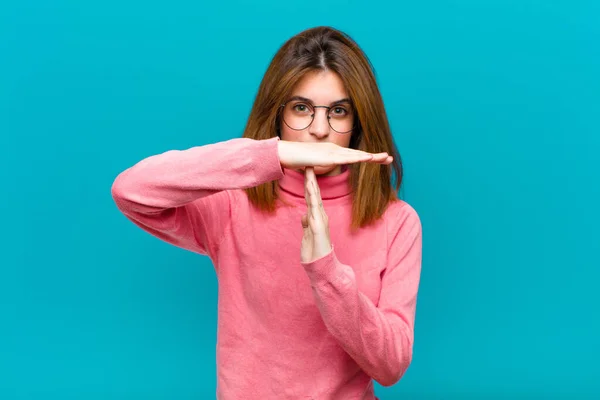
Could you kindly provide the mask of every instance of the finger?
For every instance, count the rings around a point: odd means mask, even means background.
[[[306,232],[306,230],[309,226],[308,219],[308,217],[305,213],[301,218],[301,224],[304,231],[305,236],[308,232]]]
[[[368,152],[349,148],[342,148],[336,153],[346,157],[351,156],[349,157],[368,158],[372,158],[373,154]]]
[[[345,154],[335,154],[332,158],[332,162],[339,165],[363,162],[369,162],[373,160],[373,155],[366,153],[349,153]]]
[[[312,194],[313,192],[313,199],[316,203],[316,205],[320,208],[318,209],[322,209],[322,199],[320,195],[320,189],[317,181],[315,176],[315,179],[311,179],[311,181],[313,189]]]
[[[324,224],[326,220],[326,215],[320,193],[320,190],[314,169],[310,173],[308,178],[310,186],[309,195],[310,203],[309,207],[311,211],[310,212],[313,219],[318,220],[320,224]]]
[[[314,168],[312,167],[306,167],[305,170],[304,178],[305,188],[305,199],[307,206],[307,210],[308,218],[311,218],[312,216],[311,198],[310,191],[311,193],[310,186],[310,174],[313,173],[314,175]]]
[[[300,254],[301,260],[305,262],[310,260],[312,256],[313,248],[313,240],[312,233],[310,227],[308,216],[309,215],[305,214],[301,216],[301,221],[303,232],[301,243],[301,247]]]
[[[387,165],[391,164],[393,162],[393,158],[392,156],[388,156],[380,161],[379,162],[380,164]]]
[[[315,177],[313,181],[315,190],[315,201],[317,202],[318,206],[318,210],[323,221],[327,220],[326,219],[326,213],[324,207],[322,198],[320,192],[320,188],[318,184],[318,182]]]
[[[336,160],[336,163],[340,162],[342,163],[365,162],[380,163],[384,163],[388,162],[389,153],[385,152],[375,153],[371,153],[359,150],[348,148],[344,148],[339,150],[338,154],[342,157]]]
[[[318,185],[316,181],[316,177],[313,170],[313,174],[309,177],[311,188],[309,193],[310,199],[310,206],[313,218],[317,219],[318,218],[322,219],[322,202],[319,194],[317,189]]]
[[[310,205],[311,213],[312,217],[316,220],[318,219],[322,219],[322,213],[321,209],[322,205],[316,193],[316,191],[313,187],[310,192],[310,199],[311,203]]]
[[[312,207],[313,206],[319,207],[320,203],[320,194],[316,177],[316,173],[314,172],[314,168],[309,172],[308,177],[308,179],[310,187],[309,195]]]
[[[393,161],[393,157],[391,156],[383,156],[379,159],[373,160],[370,162],[376,163],[388,165],[392,163]]]
[[[313,185],[313,188],[316,194],[319,201],[320,202],[321,201],[320,192],[320,187],[319,187],[316,175],[313,168],[313,173],[311,174],[310,179]]]
[[[393,161],[393,157],[388,155],[387,153],[379,153],[375,155],[374,155],[372,159],[366,162],[372,163],[388,165],[392,163]]]
[[[349,153],[366,154],[370,154],[372,153],[362,150],[356,149],[349,147],[345,147],[339,146],[335,149],[338,151],[344,153]]]
[[[308,182],[312,180],[312,179],[315,175],[314,167],[312,166],[308,167],[306,167],[305,173],[307,181]]]
[[[307,202],[308,204],[308,193],[307,189],[308,181],[308,169],[311,167],[303,167],[304,171],[304,183],[305,195],[305,199]]]
[[[373,158],[371,161],[376,162],[385,162],[389,156],[387,152],[383,152],[379,153],[374,153]]]

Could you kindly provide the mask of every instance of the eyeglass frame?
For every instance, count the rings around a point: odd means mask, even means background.
[[[319,108],[323,108],[327,109],[327,116],[328,124],[332,130],[333,130],[337,133],[342,134],[347,134],[352,132],[356,127],[356,121],[353,114],[353,119],[354,119],[352,128],[348,131],[342,132],[338,131],[332,126],[330,122],[331,118],[329,115],[329,110],[336,107],[339,107],[340,105],[325,106],[321,105],[308,105],[314,109]],[[314,111],[311,117],[311,121],[306,127],[299,129],[293,128],[287,123],[282,115],[281,117],[283,121],[289,128],[293,130],[298,131],[306,129],[311,126],[314,121],[314,118],[316,114]],[[289,102],[297,100],[290,100],[280,105],[279,109],[284,108]]]

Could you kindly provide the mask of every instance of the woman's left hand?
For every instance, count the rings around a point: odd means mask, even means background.
[[[303,234],[301,248],[301,262],[306,263],[311,262],[328,254],[332,249],[329,230],[328,219],[323,206],[319,188],[313,167],[305,167],[305,197],[307,205],[307,213],[301,217],[301,221],[303,229]]]

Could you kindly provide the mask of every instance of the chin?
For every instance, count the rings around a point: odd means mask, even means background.
[[[331,173],[335,173],[336,169],[336,167],[322,167],[316,166],[318,167],[314,167],[315,175],[320,176],[326,175]],[[305,171],[305,167],[303,167],[299,169],[303,172]]]
[[[315,174],[318,175],[324,175],[332,172],[336,169],[333,167],[315,167]]]
[[[319,167],[314,167],[315,175],[319,176],[323,175],[332,174],[330,173],[336,174],[341,172],[341,166],[327,167],[323,167],[317,166]],[[302,167],[297,170],[303,173],[304,173],[306,167]]]

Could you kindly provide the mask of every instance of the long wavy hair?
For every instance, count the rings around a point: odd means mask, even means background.
[[[403,172],[400,155],[394,143],[382,98],[376,80],[373,67],[366,55],[350,36],[332,27],[317,27],[303,31],[289,39],[275,54],[261,82],[242,137],[258,140],[265,140],[279,135],[280,124],[279,107],[290,96],[293,89],[305,74],[317,70],[327,70],[337,73],[343,82],[355,109],[356,127],[351,134],[350,147],[373,153],[386,152],[394,158],[393,163],[389,165],[365,163],[349,164],[352,192],[352,216],[351,229],[355,230],[376,221],[382,216],[390,202],[398,200],[397,193],[401,187]],[[278,189],[277,180],[253,187],[244,189],[251,203],[263,212],[275,212]],[[391,184],[395,174],[395,186]]]

